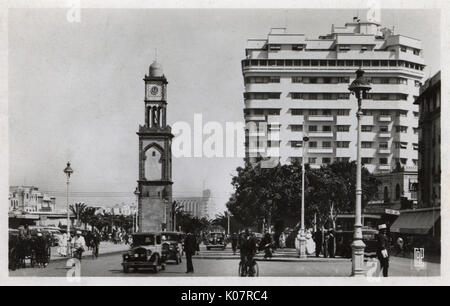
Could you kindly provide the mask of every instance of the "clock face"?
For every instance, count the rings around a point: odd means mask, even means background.
[[[147,91],[146,95],[148,100],[158,100],[162,98],[162,89],[160,85],[152,84],[148,84],[147,87]]]

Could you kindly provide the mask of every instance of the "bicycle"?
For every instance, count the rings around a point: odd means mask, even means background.
[[[247,264],[249,260],[247,260],[243,263],[244,262],[240,261],[239,266],[239,271],[238,269],[239,276],[244,277],[258,277],[259,275],[259,267],[257,261],[253,258],[252,258],[251,262],[251,266]]]

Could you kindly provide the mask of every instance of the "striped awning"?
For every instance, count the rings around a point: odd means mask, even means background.
[[[419,234],[423,235],[427,234],[430,230],[435,224],[440,217],[440,210],[429,210],[427,211],[415,211],[401,212],[400,216],[395,221],[390,228],[390,232],[409,234]]]

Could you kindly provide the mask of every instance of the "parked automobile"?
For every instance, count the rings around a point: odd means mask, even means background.
[[[338,230],[335,232],[336,242],[336,255],[348,258],[351,258],[352,252],[351,245],[353,241],[353,230]],[[363,241],[366,246],[364,252],[364,257],[376,257],[377,244],[377,240],[378,230],[366,227],[363,227],[362,230],[363,237]]]
[[[123,254],[123,260],[122,264],[124,273],[128,273],[130,269],[134,269],[135,272],[139,269],[153,269],[154,272],[158,272],[159,269],[164,270],[165,268],[165,261],[166,259],[162,251],[162,232],[143,232],[141,233],[135,233],[132,235],[133,243],[129,251]]]
[[[182,233],[176,232],[162,232],[162,249],[163,255],[166,260],[174,260],[176,264],[182,263],[183,237]]]
[[[223,251],[226,247],[226,245],[225,234],[221,232],[212,232],[207,235],[206,244],[205,242],[207,250],[209,250],[213,248],[221,248]]]

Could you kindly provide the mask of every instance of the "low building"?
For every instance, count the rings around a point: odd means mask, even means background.
[[[177,202],[177,206],[184,212],[194,217],[202,218],[203,217],[207,218],[211,217],[211,213],[213,208],[212,203],[211,191],[208,189],[203,190],[202,197],[177,197],[173,200]]]
[[[440,216],[441,196],[441,186],[440,182],[441,170],[441,156],[440,149],[441,137],[440,120],[441,98],[441,80],[440,71],[426,81],[420,89],[420,95],[415,99],[415,104],[419,105],[419,153],[418,188],[417,209],[412,209],[402,210],[400,216],[391,227],[391,232],[407,239],[410,246],[417,248],[424,248],[425,254],[440,254],[441,234],[441,220]]]

